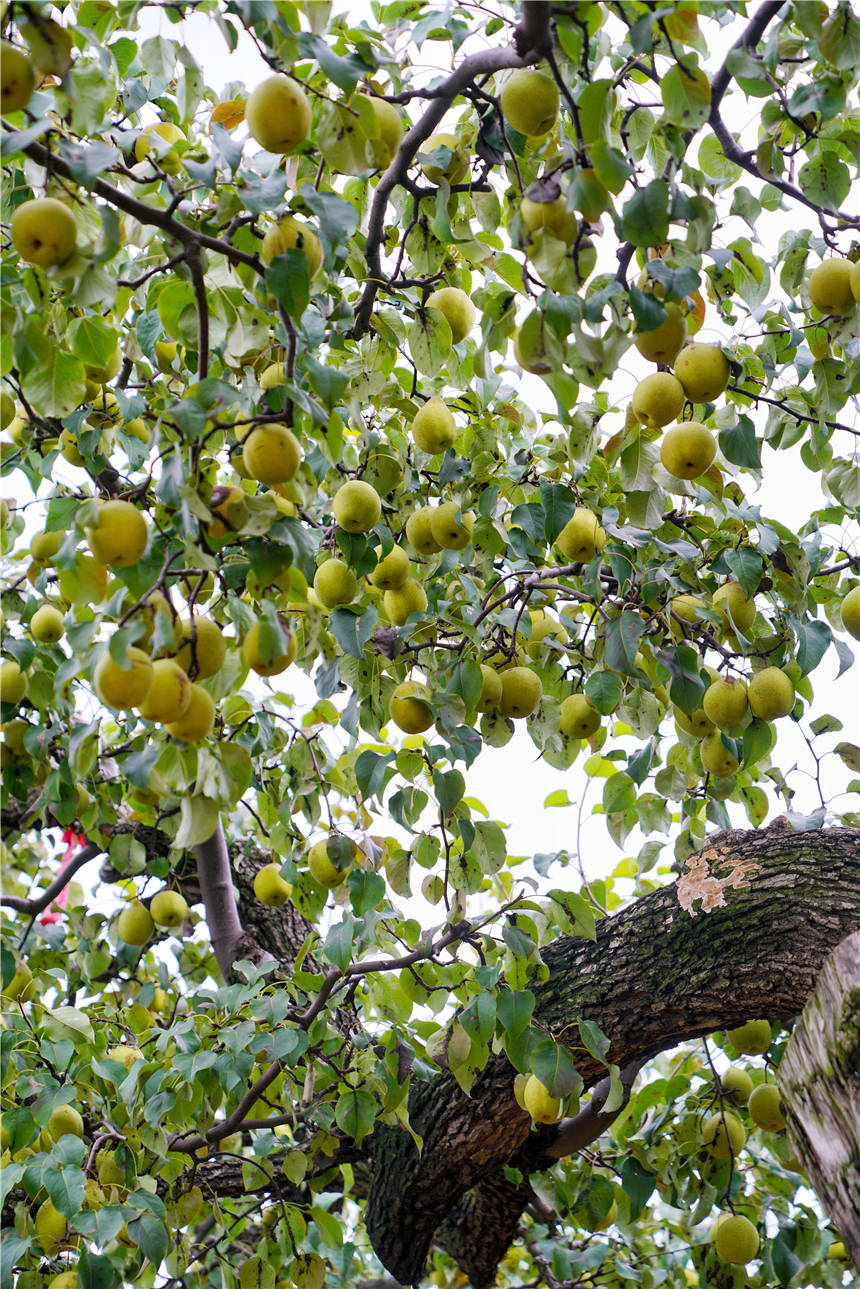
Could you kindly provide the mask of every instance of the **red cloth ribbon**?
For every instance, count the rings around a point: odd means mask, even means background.
[[[86,834],[76,832],[74,829],[65,829],[62,834],[62,839],[66,847],[58,869],[60,873],[66,868],[77,850],[86,844]],[[62,890],[52,905],[50,909],[42,914],[40,919],[41,925],[49,925],[59,921],[68,899],[68,883]]]

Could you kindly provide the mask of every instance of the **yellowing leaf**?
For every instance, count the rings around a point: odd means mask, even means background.
[[[216,124],[222,124],[227,131],[236,128],[245,119],[245,100],[231,99],[217,104],[210,116],[210,127]]]

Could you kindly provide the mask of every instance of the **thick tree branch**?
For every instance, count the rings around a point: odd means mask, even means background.
[[[588,1104],[575,1116],[566,1119],[556,1125],[554,1138],[544,1152],[548,1159],[558,1159],[583,1150],[603,1134],[626,1106],[636,1077],[645,1062],[641,1060],[632,1062],[621,1071],[620,1077],[623,1093],[622,1102],[613,1110],[605,1113],[602,1108],[610,1092],[611,1080],[609,1075],[600,1080],[594,1088]]]
[[[206,919],[215,956],[225,981],[229,980],[234,962],[244,956],[255,962],[262,961],[264,955],[254,940],[243,931],[234,894],[230,858],[220,819],[215,832],[207,841],[195,846],[198,880],[206,914]]]
[[[51,882],[39,896],[31,898],[7,895],[0,898],[0,905],[11,908],[25,914],[35,916],[44,911],[60,894],[72,878],[84,865],[100,855],[103,851],[103,847],[93,842],[87,842],[58,872]]]
[[[733,53],[742,50],[755,49],[766,28],[782,6],[784,0],[765,0],[740,36],[731,47],[726,58],[711,81],[711,111],[718,110],[721,102],[728,88],[731,78],[728,63]]]
[[[569,1048],[586,1087],[593,1086],[606,1072],[577,1042],[577,1020],[594,1019],[611,1041],[607,1058],[624,1067],[680,1043],[758,1017],[790,1019],[803,1007],[829,950],[860,924],[860,830],[845,828],[799,833],[775,826],[766,830],[720,833],[691,861],[678,883],[646,895],[621,913],[598,922],[596,942],[566,936],[542,951],[550,978],[536,988],[535,1020]],[[409,1108],[411,1125],[424,1141],[420,1157],[407,1133],[399,1129],[379,1128],[373,1137],[374,1173],[365,1222],[374,1248],[388,1271],[409,1284],[420,1278],[433,1236],[465,1194],[510,1164],[524,1171],[540,1167],[552,1138],[551,1130],[534,1133],[512,1095],[513,1070],[503,1057],[494,1058],[465,1097],[451,1075],[413,1086]]]
[[[433,91],[434,97],[419,120],[405,135],[390,165],[378,182],[369,214],[365,256],[368,267],[368,278],[357,308],[353,333],[356,338],[363,336],[369,328],[375,297],[385,280],[382,269],[381,256],[385,233],[385,218],[388,201],[395,187],[405,181],[408,170],[422,143],[428,139],[458,95],[477,78],[508,68],[523,67],[535,62],[544,54],[549,44],[550,5],[528,0],[523,7],[523,18],[514,33],[512,44],[504,48],[486,50],[467,56],[442,85]]]

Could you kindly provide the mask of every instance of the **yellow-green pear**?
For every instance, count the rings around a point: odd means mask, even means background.
[[[725,747],[720,732],[716,730],[703,738],[700,744],[700,755],[703,767],[707,772],[718,777],[727,777],[733,775],[739,767],[739,762],[729,749]]]
[[[57,643],[62,637],[64,633],[63,615],[55,606],[48,604],[42,604],[31,617],[29,626],[31,633],[36,640],[42,643]]]
[[[684,388],[678,378],[667,372],[657,372],[646,377],[636,386],[631,403],[633,412],[641,423],[650,428],[661,428],[678,417],[684,405],[685,397]]]
[[[36,1213],[35,1220],[35,1228],[37,1241],[45,1255],[53,1259],[66,1242],[67,1226],[67,1220],[49,1199],[41,1204]]]
[[[714,1158],[725,1159],[731,1155],[737,1156],[744,1147],[746,1140],[746,1131],[738,1118],[730,1110],[710,1115],[704,1122],[702,1129],[702,1141],[708,1153]]]
[[[539,705],[543,694],[542,682],[537,674],[528,667],[514,666],[501,673],[502,691],[498,704],[498,708],[502,715],[514,719],[524,719],[533,713]]]
[[[767,1131],[776,1132],[782,1130],[785,1126],[785,1120],[781,1108],[779,1088],[774,1084],[763,1083],[753,1089],[748,1100],[748,1109],[753,1122],[759,1127]]]
[[[690,716],[680,708],[674,705],[673,712],[676,723],[680,729],[692,737],[700,739],[713,732],[714,728],[713,722],[709,719],[702,708],[698,708]]]
[[[405,733],[410,734],[422,733],[431,727],[434,721],[432,710],[429,704],[430,691],[426,685],[415,681],[406,681],[398,685],[393,692],[389,704],[389,716],[396,726]]]
[[[151,937],[154,931],[154,921],[149,911],[141,901],[135,900],[126,906],[120,914],[117,923],[117,931],[122,940],[126,943],[138,947],[145,945]]]
[[[705,692],[702,705],[706,715],[718,728],[727,729],[734,727],[743,719],[748,707],[748,697],[746,684],[742,680],[729,677],[721,677],[712,682]]]
[[[253,885],[254,893],[257,899],[266,906],[279,907],[285,904],[291,899],[292,887],[281,874],[280,867],[277,863],[272,862],[262,867],[255,875]]]
[[[560,706],[559,728],[562,735],[580,740],[586,739],[595,733],[601,723],[601,715],[583,693],[566,695]]]
[[[152,661],[144,651],[131,645],[127,651],[128,667],[122,667],[114,661],[108,648],[100,656],[93,673],[93,689],[101,702],[117,711],[130,710],[145,701],[152,683],[153,669]]]
[[[163,928],[174,929],[184,924],[189,915],[189,907],[186,900],[178,891],[163,889],[155,894],[150,903],[150,914],[155,925]]]
[[[428,606],[428,599],[423,587],[415,578],[408,577],[400,586],[386,590],[383,597],[383,603],[386,614],[392,623],[397,626],[403,626],[411,614],[416,612],[421,613],[425,612]]]
[[[730,364],[719,346],[695,342],[683,347],[674,363],[675,375],[682,385],[687,398],[694,403],[711,402],[726,390],[730,374]]]
[[[58,1141],[64,1135],[82,1136],[84,1126],[82,1117],[74,1105],[64,1104],[56,1107],[52,1112],[48,1124],[48,1133],[53,1140]]]
[[[77,230],[73,213],[66,204],[54,198],[45,197],[26,201],[16,208],[11,218],[10,233],[13,245],[20,256],[27,262],[42,267],[50,267],[61,263],[70,257],[76,246]]]
[[[772,1039],[771,1026],[769,1021],[763,1019],[749,1021],[740,1026],[727,1031],[727,1036],[733,1047],[740,1053],[744,1055],[762,1055],[769,1049]]]
[[[28,104],[36,85],[36,72],[26,52],[4,39],[0,44],[0,105],[3,115],[21,110]]]
[[[724,1214],[714,1234],[714,1243],[717,1254],[722,1261],[734,1265],[744,1265],[756,1257],[759,1247],[759,1235],[754,1225],[745,1216]]]
[[[699,422],[690,421],[678,424],[664,434],[660,449],[661,462],[668,473],[677,478],[689,480],[699,477],[710,467],[716,454],[716,441],[710,431]]]
[[[407,539],[416,553],[425,556],[440,552],[441,547],[432,532],[433,509],[429,506],[422,506],[412,513],[406,521],[405,530]]]
[[[13,659],[6,659],[0,666],[0,703],[14,705],[19,704],[27,694],[29,683],[26,673],[22,671],[18,662]]]
[[[227,644],[219,625],[210,617],[197,613],[193,619],[183,618],[177,625],[177,640],[179,644],[176,660],[192,679],[198,680],[210,677],[220,670],[226,658]]]
[[[309,849],[307,857],[310,873],[320,885],[330,889],[340,884],[347,879],[350,869],[362,855],[362,851],[353,840],[341,834],[335,833],[317,842]]]
[[[860,584],[850,590],[843,598],[840,610],[841,622],[845,629],[854,638],[860,641]]]
[[[447,320],[451,331],[452,343],[456,344],[466,338],[474,326],[476,315],[475,307],[470,297],[462,289],[453,287],[443,287],[431,293],[424,304],[426,308],[439,310]]]
[[[453,416],[442,398],[434,395],[419,410],[412,422],[412,436],[417,446],[432,455],[446,451],[454,442],[456,435],[456,427]]]
[[[461,512],[459,503],[455,501],[447,501],[432,511],[431,522],[432,535],[439,547],[452,550],[463,550],[470,542],[476,516],[471,512]]]
[[[634,342],[641,355],[651,362],[665,365],[673,362],[682,347],[687,334],[687,323],[678,305],[671,302],[666,305],[667,317],[658,327],[647,331],[635,331]]]
[[[748,596],[738,582],[730,581],[717,588],[712,598],[712,607],[719,615],[727,632],[738,631],[745,635],[753,623],[756,612],[754,600]]]
[[[446,180],[452,185],[462,183],[468,174],[470,160],[468,152],[456,137],[448,133],[440,133],[429,137],[419,150],[424,154],[429,155],[442,148],[447,148],[451,154],[447,165],[429,163],[422,163],[422,171],[431,183],[439,184]]]
[[[527,136],[543,136],[551,130],[557,119],[560,101],[559,90],[553,78],[545,73],[532,68],[522,68],[512,71],[501,88],[500,107],[506,122],[515,130]]]
[[[119,500],[110,500],[99,504],[96,524],[86,529],[87,539],[94,558],[109,567],[126,568],[138,563],[145,551],[149,536],[149,529],[143,514],[130,502]]]
[[[325,608],[330,609],[350,603],[355,599],[358,589],[356,577],[351,568],[341,558],[333,558],[326,561],[317,568],[313,582],[313,588],[320,602]]]
[[[778,667],[769,666],[754,674],[749,683],[748,690],[749,705],[754,715],[763,720],[772,721],[788,715],[792,712],[795,702],[795,689],[790,677]]]
[[[535,1123],[550,1124],[557,1122],[561,1115],[562,1101],[552,1096],[546,1087],[534,1074],[530,1074],[526,1080],[522,1090],[522,1101],[525,1109]]]
[[[289,250],[295,248],[303,250],[307,261],[309,278],[313,279],[320,269],[323,259],[323,247],[317,233],[307,224],[292,216],[284,216],[276,224],[269,227],[263,238],[260,255],[263,263],[268,267],[277,256],[285,254]]]
[[[255,427],[243,442],[243,463],[249,477],[270,485],[289,481],[295,476],[302,458],[301,446],[292,431],[286,425],[268,424]]]
[[[192,693],[190,680],[186,673],[173,658],[166,658],[153,661],[151,684],[144,700],[137,705],[141,716],[145,719],[167,725],[178,720],[185,715],[191,703]]]
[[[731,1096],[738,1101],[746,1105],[753,1088],[752,1079],[746,1070],[736,1067],[729,1067],[719,1078],[720,1087],[724,1094]]]
[[[333,501],[333,510],[335,521],[340,527],[353,534],[364,533],[372,529],[379,520],[381,513],[381,501],[377,492],[370,484],[358,479],[346,481],[335,493]]]
[[[280,652],[276,651],[272,658],[264,658],[260,646],[260,637],[263,625],[258,621],[254,623],[242,640],[241,651],[245,664],[259,675],[266,677],[280,674],[296,660],[298,643],[295,633],[285,618],[279,616],[279,622],[281,633]]]
[[[481,691],[476,707],[477,711],[481,713],[495,710],[499,705],[502,695],[502,681],[501,677],[494,667],[487,663],[480,664],[482,686]]]
[[[282,154],[292,152],[308,138],[311,126],[311,107],[307,96],[299,84],[289,76],[277,75],[266,79],[252,92],[245,106],[245,120],[250,134],[261,147],[270,152]]]
[[[402,586],[409,578],[410,562],[407,552],[401,547],[394,545],[385,557],[380,558],[374,570],[369,574],[369,579],[373,586],[384,591],[395,589]]]
[[[585,507],[577,507],[571,518],[562,529],[556,540],[556,546],[567,561],[587,563],[606,546],[606,536],[595,515]]]
[[[830,258],[817,265],[811,272],[808,282],[809,296],[812,304],[823,313],[841,317],[850,312],[855,303],[852,291],[852,265],[848,260],[839,258]]]

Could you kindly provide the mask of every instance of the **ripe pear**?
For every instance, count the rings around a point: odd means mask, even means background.
[[[0,105],[3,115],[21,110],[28,104],[36,85],[36,73],[33,65],[23,50],[4,40],[0,44]]]
[[[64,1104],[56,1107],[52,1112],[48,1124],[48,1132],[53,1141],[58,1141],[63,1135],[71,1135],[79,1137],[83,1136],[83,1119],[79,1112],[72,1105]]]
[[[36,1238],[44,1254],[53,1259],[66,1242],[67,1219],[53,1204],[49,1198],[38,1208],[35,1218],[35,1226]]]
[[[745,1216],[739,1215],[722,1214],[713,1237],[717,1254],[722,1261],[736,1265],[746,1264],[756,1256],[759,1248],[759,1236],[755,1226]]]
[[[722,729],[734,728],[743,718],[748,708],[747,686],[743,681],[735,678],[717,678],[705,692],[702,705],[705,713],[714,725]]]
[[[32,561],[41,567],[45,567],[52,563],[54,557],[62,545],[65,535],[62,531],[42,531],[34,535],[30,544],[30,554]]]
[[[751,1093],[748,1100],[748,1109],[753,1122],[765,1131],[778,1132],[785,1127],[785,1120],[781,1110],[779,1088],[774,1084],[765,1083],[756,1087]]]
[[[433,509],[429,506],[424,506],[419,508],[410,515],[406,522],[405,529],[407,539],[412,547],[418,554],[427,556],[438,553],[441,547],[434,536],[432,531]]]
[[[416,444],[420,449],[433,455],[446,451],[454,442],[456,435],[456,427],[453,416],[441,397],[434,396],[423,405],[414,418],[412,424],[412,435]]]
[[[471,512],[461,512],[459,504],[455,501],[448,501],[433,510],[431,518],[431,529],[434,539],[441,548],[452,550],[463,550],[470,542],[476,516]]]
[[[753,1089],[752,1079],[746,1070],[736,1067],[729,1067],[719,1078],[720,1086],[724,1094],[729,1095],[739,1102],[746,1104]]]
[[[266,79],[252,92],[245,106],[245,120],[250,134],[261,147],[270,152],[282,154],[292,152],[308,138],[311,126],[311,106],[305,92],[297,82],[288,76],[276,75]]]
[[[220,539],[233,532],[240,532],[248,520],[249,514],[246,495],[242,490],[233,485],[218,485],[213,490],[208,504],[214,518],[207,530],[209,536],[215,539]]]
[[[428,599],[423,587],[416,579],[409,576],[401,586],[384,591],[383,603],[386,614],[392,623],[397,626],[403,626],[411,614],[417,612],[421,613],[425,612],[428,606]]]
[[[255,622],[242,640],[241,651],[245,664],[259,675],[266,677],[280,674],[294,662],[297,655],[298,644],[296,635],[284,618],[279,618],[282,636],[280,651],[272,658],[264,659],[260,649],[260,637],[262,626],[260,622]]]
[[[447,320],[451,331],[452,343],[457,344],[467,337],[474,325],[476,316],[475,307],[470,297],[460,288],[444,287],[431,292],[425,303],[425,307],[439,310]]]
[[[543,692],[541,680],[535,672],[528,667],[514,666],[501,673],[502,693],[497,707],[503,716],[515,719],[524,719],[533,713],[540,704]]]
[[[562,736],[583,740],[594,734],[601,724],[601,715],[588,700],[584,694],[579,693],[566,696],[561,703],[559,727]]]
[[[683,625],[674,619],[679,618],[684,622],[694,623],[700,620],[698,610],[706,607],[705,602],[699,597],[687,594],[682,594],[673,598],[669,603],[670,617],[669,625],[671,634],[676,638],[685,638],[686,634]]]
[[[371,485],[361,480],[354,479],[346,482],[335,493],[333,501],[333,510],[335,521],[340,527],[354,534],[369,532],[381,518],[381,503],[378,493]]]
[[[848,260],[839,258],[830,258],[817,265],[811,272],[808,282],[808,288],[810,300],[814,307],[826,314],[837,316],[843,316],[851,311],[855,303],[852,291],[852,265]]]
[[[568,209],[566,197],[561,195],[554,198],[540,200],[527,194],[533,190],[540,192],[538,185],[532,185],[520,203],[520,215],[525,226],[528,231],[548,230],[569,246],[576,240],[578,225],[575,215]]]
[[[525,1109],[535,1123],[546,1124],[556,1123],[561,1116],[562,1106],[562,1101],[552,1096],[544,1084],[534,1074],[530,1074],[526,1080],[522,1092],[522,1101]]]
[[[176,660],[191,678],[198,680],[207,678],[215,674],[223,665],[226,655],[227,645],[220,627],[211,618],[198,613],[193,619],[185,618],[180,621],[177,627],[177,637],[179,644]]]
[[[26,695],[29,683],[27,675],[22,671],[18,662],[13,659],[7,659],[0,666],[0,703],[14,705],[19,704]]]
[[[393,546],[386,556],[380,558],[375,568],[368,577],[373,586],[384,591],[392,590],[402,586],[409,578],[410,564],[408,554],[402,547]]]
[[[45,75],[63,76],[72,64],[71,52],[74,47],[71,31],[41,14],[38,22],[26,23],[22,26],[22,33],[27,43],[29,54],[35,69]]]
[[[487,663],[480,663],[482,685],[481,692],[475,709],[481,713],[495,710],[499,706],[503,690],[501,677],[494,667]]]
[[[664,434],[661,444],[660,453],[661,462],[668,473],[675,477],[688,480],[699,477],[710,467],[716,454],[716,442],[710,431],[699,422],[690,421],[678,424]]]
[[[13,420],[16,416],[16,406],[15,399],[11,394],[4,386],[0,391],[0,429],[5,429]]]
[[[152,681],[145,699],[137,705],[140,715],[145,719],[167,725],[179,720],[186,714],[191,702],[191,682],[186,673],[173,658],[163,658],[152,663]]]
[[[166,725],[167,732],[173,738],[186,743],[198,742],[209,737],[213,732],[216,712],[214,700],[203,686],[195,682],[191,682],[191,695],[189,705],[182,716]]]
[[[843,599],[840,610],[841,621],[845,629],[853,638],[860,640],[860,584],[850,590]]]
[[[770,1046],[772,1037],[770,1022],[762,1019],[749,1021],[742,1025],[727,1031],[727,1037],[735,1049],[743,1055],[763,1055]]]
[[[727,777],[733,775],[739,767],[739,763],[730,750],[725,747],[719,732],[715,730],[703,738],[700,744],[700,755],[703,767],[707,772],[718,777]]]
[[[559,621],[541,608],[529,610],[530,634],[525,646],[526,653],[531,659],[535,660],[545,653],[546,649],[543,642],[550,637],[565,643],[569,637]]]
[[[145,945],[151,937],[154,931],[154,921],[149,911],[141,901],[133,900],[122,910],[117,921],[117,931],[122,940],[126,943],[138,947]]]
[[[98,698],[104,705],[119,711],[140,707],[148,695],[153,680],[153,665],[148,655],[143,650],[131,645],[127,650],[128,668],[122,668],[113,659],[108,648],[101,654],[95,668],[93,676],[93,687]]]
[[[279,865],[273,862],[263,866],[255,875],[253,885],[255,897],[264,905],[274,907],[279,907],[285,904],[291,899],[292,887],[282,876]]]
[[[727,632],[738,631],[745,635],[754,621],[756,612],[754,600],[748,596],[738,582],[730,581],[720,586],[714,593],[712,600],[712,607],[719,615]]]
[[[682,385],[687,398],[694,403],[711,402],[726,390],[730,374],[730,366],[728,360],[718,346],[694,342],[682,348],[674,364],[675,375]]]
[[[658,327],[647,331],[637,331],[634,335],[635,346],[643,357],[655,363],[668,365],[675,360],[687,336],[687,323],[677,303],[670,302],[666,305],[667,317]]]
[[[398,685],[393,692],[389,704],[389,717],[402,732],[409,734],[423,733],[433,725],[434,719],[432,711],[429,705],[430,691],[426,685],[415,681],[406,681]]]
[[[679,728],[692,737],[702,739],[714,732],[714,724],[706,715],[703,708],[696,709],[691,715],[687,715],[683,710],[675,706],[673,712],[676,724]]]
[[[189,913],[189,907],[186,900],[178,891],[163,889],[154,895],[150,904],[150,914],[156,926],[170,929],[174,929],[180,926],[187,920]]]
[[[48,604],[42,604],[31,617],[29,626],[31,633],[36,640],[42,643],[56,643],[61,639],[64,633],[63,615],[55,606]]]
[[[749,705],[754,715],[763,720],[772,721],[788,715],[792,712],[795,702],[795,692],[793,683],[787,674],[778,667],[772,666],[763,669],[755,674],[750,681],[748,689],[748,697]]]
[[[641,423],[650,428],[661,428],[679,416],[684,404],[685,396],[684,388],[679,379],[668,372],[657,372],[646,377],[636,386],[631,403],[633,412]]]
[[[172,146],[187,139],[183,132],[173,121],[160,121],[144,130],[135,141],[134,148],[135,159],[142,161],[153,154],[157,165],[167,174],[176,176],[182,169],[182,161],[178,152]]]
[[[309,279],[313,279],[321,267],[323,258],[323,247],[317,233],[307,224],[292,216],[285,216],[267,230],[263,239],[260,252],[262,261],[266,266],[270,265],[277,256],[285,254],[289,250],[295,248],[303,250],[307,261]]]
[[[449,150],[450,158],[447,164],[441,165],[430,163],[422,163],[422,171],[431,183],[439,184],[446,180],[452,185],[462,183],[469,171],[469,153],[456,137],[448,133],[439,133],[428,138],[419,151],[428,156],[443,147]]]
[[[70,257],[76,246],[77,229],[73,213],[66,204],[56,199],[44,197],[26,201],[16,208],[11,220],[10,233],[13,244],[19,255],[27,262],[42,267],[49,267],[60,264]]]
[[[562,529],[556,540],[556,546],[567,561],[587,563],[606,546],[606,536],[593,512],[584,507],[577,507],[572,517]]]
[[[727,1159],[732,1155],[737,1156],[743,1148],[746,1140],[746,1131],[738,1118],[730,1111],[724,1111],[723,1114],[717,1113],[710,1116],[705,1120],[702,1129],[702,1141],[708,1153],[713,1157],[719,1159]]]
[[[19,960],[16,964],[13,976],[2,989],[2,997],[8,1000],[22,1003],[31,1001],[35,995],[36,989],[36,983],[33,978],[32,972],[27,964],[23,960]]]
[[[47,1289],[77,1289],[78,1281],[77,1271],[71,1270],[67,1270],[53,1277],[48,1283]]]
[[[126,568],[136,564],[144,553],[148,542],[149,530],[143,515],[132,503],[120,500],[111,500],[98,505],[97,526],[87,528],[86,533],[91,552],[98,561],[111,567]]]
[[[342,883],[347,877],[350,869],[363,853],[353,840],[340,834],[332,834],[313,845],[308,852],[308,864],[311,874],[320,885],[330,889]]]
[[[351,568],[341,558],[331,558],[317,568],[313,582],[313,588],[321,604],[329,610],[352,602],[355,598],[358,590],[356,577]]]
[[[543,136],[551,130],[558,116],[560,100],[558,87],[552,77],[543,72],[530,68],[522,68],[513,71],[506,80],[500,93],[500,107],[506,122],[515,130],[527,136]]]
[[[270,424],[255,427],[245,439],[243,445],[243,464],[249,477],[267,484],[286,483],[295,476],[302,458],[302,452],[299,442],[290,429],[283,425]]]

